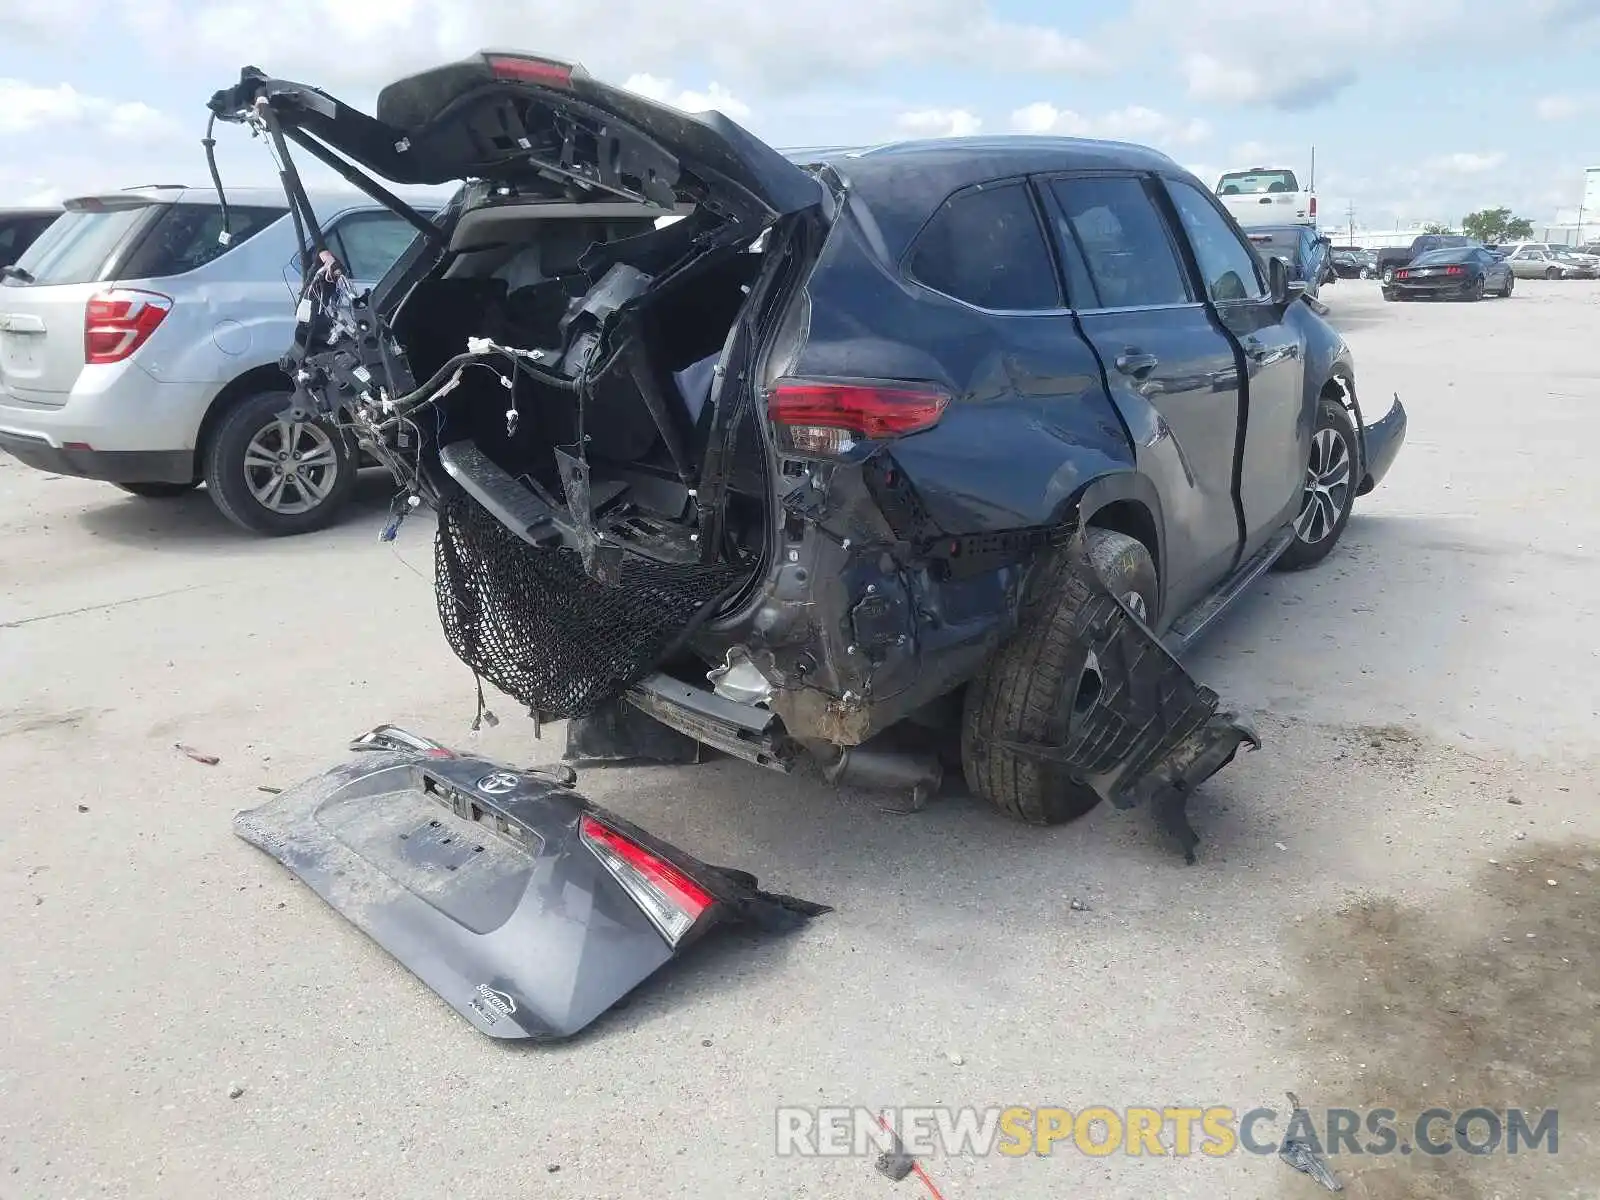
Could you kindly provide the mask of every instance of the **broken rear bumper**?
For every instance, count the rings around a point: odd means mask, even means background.
[[[1357,494],[1364,495],[1372,491],[1383,479],[1397,457],[1404,443],[1408,426],[1408,416],[1399,396],[1395,395],[1392,406],[1387,414],[1371,424],[1363,426],[1361,431],[1363,443],[1366,469]]]
[[[422,738],[387,729],[370,734],[355,746],[367,752],[235,818],[237,835],[276,858],[347,919],[368,934],[479,1030],[495,1038],[550,1040],[575,1035],[710,928],[725,922],[753,922],[773,930],[792,927],[824,907],[758,891],[751,875],[706,865],[595,806],[570,787],[573,776],[517,769],[482,757],[458,755]],[[639,900],[637,873],[654,880],[668,907]]]

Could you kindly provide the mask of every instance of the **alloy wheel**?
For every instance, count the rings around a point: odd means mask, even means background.
[[[1306,545],[1315,545],[1332,535],[1351,496],[1352,456],[1346,440],[1334,428],[1321,428],[1314,434],[1306,476],[1306,483],[1301,511],[1295,522],[1295,534]]]
[[[317,507],[326,499],[338,477],[340,466],[334,443],[326,430],[314,423],[273,420],[258,431],[247,445],[243,465],[246,482],[256,501],[269,511],[286,516],[303,514]]]

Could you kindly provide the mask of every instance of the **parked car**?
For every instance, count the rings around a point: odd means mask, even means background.
[[[1298,225],[1252,227],[1246,230],[1249,240],[1259,255],[1281,258],[1289,268],[1289,279],[1303,284],[1307,295],[1317,297],[1323,284],[1338,279],[1330,260],[1330,240],[1308,226]]]
[[[1132,780],[1211,774],[1250,736],[1200,695],[1154,639],[1179,650],[1267,567],[1306,568],[1333,550],[1356,502],[1383,478],[1405,437],[1405,409],[1363,425],[1349,347],[1305,302],[1280,261],[1265,265],[1206,186],[1159,152],[1126,145],[1066,139],[940,139],[790,161],[718,113],[689,116],[546,58],[487,52],[388,85],[370,118],[309,87],[249,71],[210,102],[218,117],[307,130],[372,174],[410,185],[474,179],[364,303],[321,271],[306,275],[304,302],[327,317],[301,345],[292,413],[345,421],[381,450],[407,495],[439,509],[439,612],[452,647],[476,672],[544,718],[587,718],[621,701],[708,744],[779,770],[809,749],[847,778],[907,722],[946,730],[975,792],[1014,817],[1044,825],[1076,817]],[[618,229],[579,253],[537,210],[555,189],[581,203],[693,204],[692,214],[659,230]]]
[[[1593,266],[1600,266],[1600,255],[1587,252],[1581,247],[1561,243],[1535,242],[1514,243],[1506,248],[1508,253],[1516,249],[1524,248],[1544,250],[1560,259],[1574,259],[1584,265]]]
[[[1521,244],[1509,254],[1506,261],[1519,278],[1539,278],[1551,280],[1568,279],[1591,279],[1596,277],[1596,269],[1587,259],[1581,259],[1564,252],[1552,250],[1538,244]]]
[[[1352,278],[1369,279],[1376,277],[1376,251],[1366,249],[1359,247],[1333,247],[1330,258],[1332,268],[1340,278]]]
[[[1294,223],[1316,226],[1317,200],[1314,193],[1302,188],[1294,172],[1287,168],[1252,167],[1221,174],[1214,189],[1224,206],[1240,225],[1247,228]]]
[[[34,207],[30,208],[0,208],[0,270],[13,265],[24,251],[61,214],[59,209]]]
[[[1480,246],[1442,248],[1421,254],[1405,266],[1395,270],[1393,278],[1382,286],[1382,296],[1386,301],[1408,300],[1421,298],[1479,300],[1491,294],[1505,298],[1513,294],[1515,279],[1510,263],[1499,259]]]
[[[1414,239],[1409,247],[1381,247],[1376,254],[1376,263],[1380,280],[1386,285],[1390,283],[1397,269],[1412,262],[1421,255],[1433,250],[1451,248],[1463,248],[1481,245],[1477,241],[1464,235],[1442,234],[1423,234]]]
[[[300,277],[300,253],[286,201],[278,188],[228,190],[230,243],[222,245],[223,211],[215,191],[157,187],[77,197],[0,281],[0,447],[36,469],[109,482],[138,497],[163,498],[185,493],[202,483],[226,517],[252,531],[279,535],[319,528],[334,519],[354,480],[357,459],[345,440],[314,424],[290,425],[276,419],[292,386],[278,364],[294,335],[293,289]],[[330,193],[312,197],[331,240],[357,280],[374,283],[415,236],[407,222],[358,193]]]

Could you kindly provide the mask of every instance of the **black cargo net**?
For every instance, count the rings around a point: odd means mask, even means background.
[[[732,590],[747,571],[740,566],[662,564],[624,553],[620,586],[606,586],[589,577],[576,550],[536,548],[514,535],[472,497],[459,494],[441,503],[436,548],[436,592],[442,625],[453,651],[478,674],[546,720],[583,716],[617,696],[656,667],[668,651],[707,615],[707,603]]]

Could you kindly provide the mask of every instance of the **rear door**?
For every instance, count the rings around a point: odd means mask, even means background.
[[[1246,375],[1243,390],[1244,431],[1238,487],[1246,557],[1262,546],[1297,510],[1303,489],[1313,422],[1314,395],[1308,400],[1304,377],[1305,340],[1298,323],[1287,319],[1289,311],[1272,300],[1260,261],[1211,196],[1185,179],[1169,178],[1163,181],[1189,244],[1206,296],[1217,316],[1242,349]]]
[[[1142,468],[1162,491],[1165,569],[1164,619],[1176,618],[1230,572],[1239,554],[1241,534],[1233,486],[1242,412],[1235,347],[1192,287],[1169,224],[1157,203],[1155,178],[1126,173],[1076,173],[1042,179],[1077,321],[1099,356],[1111,396],[1134,435]]]

